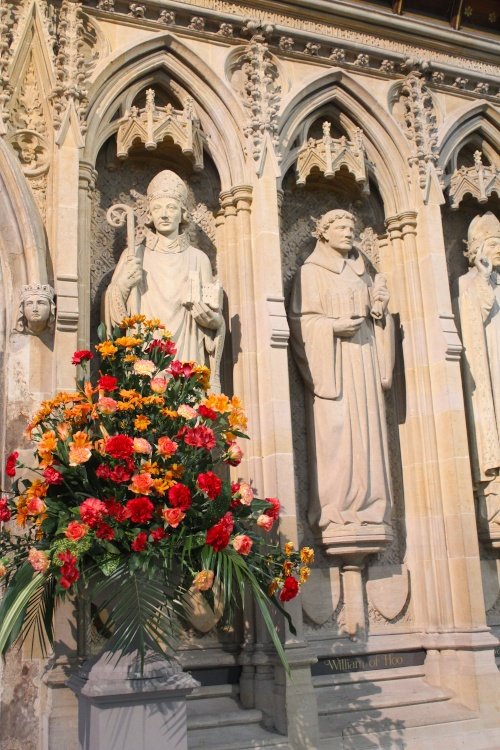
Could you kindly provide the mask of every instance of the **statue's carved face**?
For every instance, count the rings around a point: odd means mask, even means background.
[[[149,210],[155,228],[158,233],[167,237],[176,237],[178,233],[183,214],[183,206],[178,200],[172,197],[167,196],[156,198],[150,202]]]
[[[500,267],[500,236],[496,237],[490,237],[486,239],[483,245],[482,251],[482,255],[487,258],[491,261],[493,267]]]
[[[325,233],[325,240],[329,247],[334,250],[343,255],[347,255],[352,248],[354,237],[354,224],[353,220],[347,217],[343,217],[332,222]]]
[[[50,301],[46,296],[32,295],[24,300],[23,305],[23,310],[27,323],[28,329],[34,333],[39,333],[46,328],[49,320],[51,309]]]

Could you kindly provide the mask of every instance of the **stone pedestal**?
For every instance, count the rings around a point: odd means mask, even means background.
[[[77,694],[79,703],[79,740],[81,750],[148,750],[153,747],[167,747],[171,750],[187,750],[186,695],[199,684],[175,662],[169,662],[152,653],[147,654],[142,672],[138,651],[127,654],[105,652],[98,657],[87,661],[79,671],[68,682],[69,687]]]

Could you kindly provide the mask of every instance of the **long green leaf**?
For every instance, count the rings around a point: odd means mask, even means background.
[[[25,565],[18,572],[9,585],[0,605],[0,653],[4,654],[12,643],[16,640],[22,628],[28,604],[31,598],[39,588],[43,586],[46,577],[39,573],[35,574],[31,566]],[[31,567],[31,571],[26,569]]]

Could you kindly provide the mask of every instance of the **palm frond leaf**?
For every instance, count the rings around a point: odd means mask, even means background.
[[[25,563],[11,580],[0,604],[0,653],[4,654],[15,641],[21,632],[29,602],[36,596],[37,592],[44,585],[45,576],[40,573],[35,573],[30,563]]]

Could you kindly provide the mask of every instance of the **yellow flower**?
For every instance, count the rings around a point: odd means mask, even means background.
[[[304,567],[300,568],[299,575],[301,584],[305,583],[308,579],[312,570],[308,567],[304,566]]]
[[[166,417],[175,419],[176,417],[177,419],[178,414],[176,410],[173,410],[167,407],[166,407],[161,410],[161,414]]]
[[[210,369],[203,365],[196,364],[193,369],[195,373],[196,378],[201,387],[206,391],[210,388]]]
[[[307,565],[312,563],[314,560],[315,554],[313,549],[309,547],[303,547],[300,551],[300,556],[301,562]]]
[[[286,556],[288,557],[292,554],[294,550],[294,546],[292,542],[288,542],[285,544],[284,551]]]
[[[285,561],[283,565],[283,573],[285,577],[291,575],[293,569],[293,565],[291,561]]]
[[[277,590],[278,590],[279,586],[280,579],[274,578],[271,582],[268,587],[268,594],[269,596],[273,596]]]
[[[96,350],[101,354],[102,358],[111,358],[115,355],[118,350],[118,347],[114,345],[112,341],[108,340],[96,345]]]
[[[115,339],[115,345],[128,349],[139,345],[143,343],[143,339],[139,337],[123,336]]]
[[[41,440],[39,441],[37,450],[40,455],[48,453],[51,453],[56,450],[57,446],[57,438],[54,430],[48,430],[42,434]]]
[[[126,328],[133,328],[137,324],[142,323],[146,321],[146,315],[137,314],[133,316],[126,317],[119,323],[119,327],[123,329]]]
[[[146,416],[141,414],[136,417],[134,421],[134,426],[137,430],[142,431],[146,430],[149,425],[152,421],[147,417]]]
[[[217,412],[222,413],[229,412],[231,409],[231,405],[228,397],[224,394],[210,394],[202,403],[209,408],[210,408]]]
[[[90,459],[92,444],[86,432],[80,431],[73,434],[73,441],[69,443],[70,450],[69,453],[69,464],[72,466],[78,465],[84,463]]]
[[[193,586],[196,590],[200,591],[204,591],[208,590],[212,587],[214,579],[214,572],[210,570],[202,570],[196,574],[193,580]]]
[[[136,362],[138,358],[137,356],[132,354],[128,354],[123,357],[123,361],[128,363],[132,363]]]

